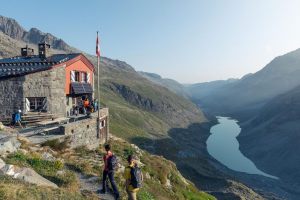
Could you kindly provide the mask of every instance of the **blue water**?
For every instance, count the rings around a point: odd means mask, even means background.
[[[238,125],[236,120],[226,117],[217,117],[219,124],[213,126],[210,130],[211,134],[207,141],[207,147],[209,154],[224,165],[231,169],[235,171],[244,172],[250,174],[256,174],[264,176],[275,179],[279,179],[276,177],[265,173],[257,168],[253,162],[242,154],[239,149],[239,143],[236,137],[240,134],[241,130],[240,126]]]

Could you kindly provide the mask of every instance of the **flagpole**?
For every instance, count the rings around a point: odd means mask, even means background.
[[[100,62],[100,56],[98,53],[97,58],[97,91],[98,107],[98,111],[97,126],[97,138],[100,138],[100,92],[99,77],[100,72],[99,70],[100,66],[99,68]],[[98,40],[98,30],[97,32],[97,42]],[[98,43],[97,45],[99,45]]]

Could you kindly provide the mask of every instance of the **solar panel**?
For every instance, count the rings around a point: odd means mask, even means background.
[[[85,83],[73,82],[72,84],[71,82],[72,93],[75,94],[88,94],[93,93],[93,91],[92,87],[89,83]]]
[[[87,83],[83,83],[83,87],[85,91],[85,92],[89,94],[89,93],[93,93],[93,90],[91,84]]]

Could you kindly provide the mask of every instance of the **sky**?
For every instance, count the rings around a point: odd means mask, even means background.
[[[94,55],[96,33],[99,29],[101,54],[106,57],[125,61],[139,71],[153,72],[165,77],[174,79],[182,83],[193,83],[232,78],[240,78],[246,74],[255,72],[261,69],[275,57],[296,49],[300,47],[300,1],[296,0],[196,0],[93,0],[86,1],[80,0],[28,0],[24,1],[16,0],[0,0],[0,15],[16,19],[27,31],[34,26],[44,32],[48,32],[62,39],[72,46]]]

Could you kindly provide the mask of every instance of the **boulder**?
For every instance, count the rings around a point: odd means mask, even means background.
[[[14,165],[4,164],[2,163],[2,168],[1,165],[1,160],[0,163],[0,175],[7,175],[12,177],[16,179],[22,180],[29,183],[38,185],[39,186],[46,186],[51,187],[58,188],[58,186],[50,181],[46,179],[37,173],[33,170],[29,168],[24,168],[26,167],[21,168]]]
[[[57,171],[56,175],[62,176],[65,175],[66,172],[64,170],[60,170],[58,171]]]
[[[16,136],[14,135],[9,135],[9,136],[4,134],[0,134],[0,155],[5,156],[10,153],[16,152],[20,147],[21,143],[18,141]]]
[[[42,158],[42,159],[50,161],[55,161],[55,157],[53,157],[53,155],[47,152],[43,152],[41,156]]]
[[[19,179],[23,180],[27,182],[41,186],[47,186],[51,187],[58,188],[58,186],[50,181],[41,176],[33,170],[29,168],[21,168],[21,170],[17,171],[18,174],[16,178]]]
[[[30,141],[27,137],[21,136],[20,135],[16,138],[21,142],[28,143],[30,143]]]
[[[125,166],[120,164],[119,163],[117,170],[118,173],[123,174],[125,170]]]
[[[19,153],[20,152],[25,155],[29,152],[28,151],[24,149],[19,149]]]
[[[4,167],[5,166],[5,162],[0,158],[0,169]]]
[[[166,188],[171,189],[172,189],[171,181],[168,179],[166,179],[166,181],[164,185]]]
[[[0,123],[0,130],[4,130],[5,127],[2,123],[1,121]]]
[[[151,179],[151,177],[149,173],[147,171],[145,174],[145,178],[147,179]]]

